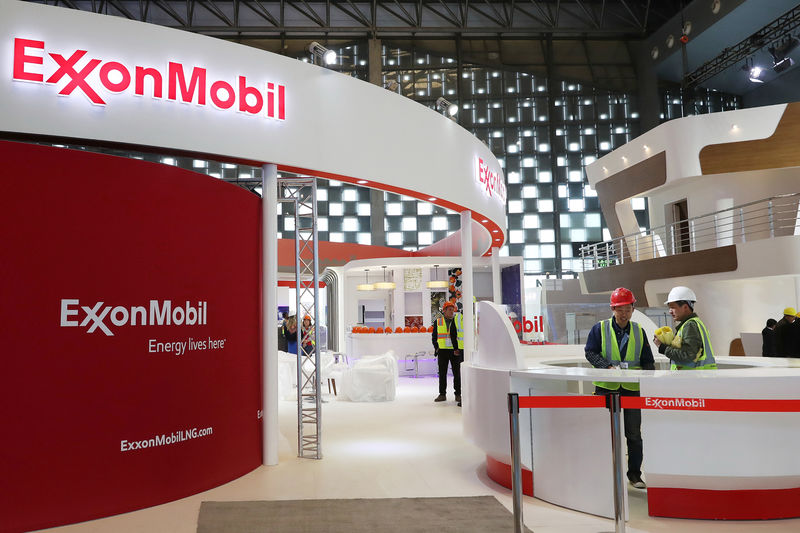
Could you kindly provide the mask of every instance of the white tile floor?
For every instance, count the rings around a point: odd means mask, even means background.
[[[280,409],[281,444],[279,465],[260,468],[223,486],[167,504],[108,518],[46,530],[61,533],[195,533],[200,502],[207,500],[259,500],[349,498],[385,498],[493,495],[508,509],[512,509],[511,492],[495,484],[485,475],[484,454],[462,436],[460,410],[453,401],[432,403],[437,391],[437,378],[401,378],[396,401],[384,403],[350,403],[332,399],[323,405],[323,460],[300,459],[296,457],[296,412],[294,402],[282,402]],[[800,532],[800,519],[757,522],[698,521],[647,517],[645,493],[630,489],[630,519],[625,530],[631,533],[648,532],[727,533]],[[614,531],[613,521],[564,509],[529,497],[524,497],[525,524],[536,533],[593,533]],[[414,521],[413,509],[409,509],[408,519]]]

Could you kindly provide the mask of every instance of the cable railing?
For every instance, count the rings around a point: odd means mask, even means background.
[[[775,196],[672,223],[645,231],[627,235],[608,241],[587,245],[580,248],[583,271],[614,266],[630,262],[664,257],[751,241],[790,235],[800,235],[800,220],[798,216],[798,204],[800,200],[800,192]]]

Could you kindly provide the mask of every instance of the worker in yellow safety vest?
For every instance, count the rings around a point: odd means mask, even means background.
[[[632,292],[622,286],[613,291],[610,301],[613,316],[596,324],[590,332],[585,347],[585,357],[595,368],[608,369],[652,370],[655,368],[653,355],[643,328],[637,323],[630,321],[636,300]],[[641,411],[637,409],[624,409],[623,413],[625,433],[628,451],[628,465],[627,476],[632,487],[643,489],[647,486],[642,479],[643,444],[641,434]],[[623,396],[639,396],[639,382],[594,381],[596,395],[606,395],[616,392]]]
[[[451,301],[446,301],[442,308],[442,315],[438,317],[434,323],[432,334],[432,341],[438,364],[439,388],[439,394],[434,401],[441,402],[446,400],[448,364],[452,367],[455,397],[458,406],[461,406],[461,389],[460,366],[464,359],[463,351],[464,347],[464,338],[463,317],[461,313],[456,313],[456,305]]]
[[[659,352],[671,359],[671,370],[686,370],[713,369],[717,368],[707,328],[694,311],[694,307],[697,300],[695,293],[689,288],[684,286],[677,286],[671,290],[665,303],[669,308],[669,312],[675,322],[679,324],[676,329],[672,342],[668,344],[655,337],[654,340]]]

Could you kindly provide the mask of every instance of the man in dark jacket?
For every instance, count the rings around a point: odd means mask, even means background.
[[[800,353],[798,353],[797,330],[795,323],[797,311],[791,307],[786,307],[783,312],[783,318],[777,322],[775,329],[776,347],[776,355],[780,357],[800,357]]]
[[[610,369],[654,369],[654,358],[646,334],[639,324],[630,321],[636,300],[632,292],[621,286],[612,293],[610,302],[613,315],[611,319],[601,321],[591,328],[585,347],[585,357],[595,368]],[[623,409],[625,435],[628,449],[628,465],[627,476],[632,486],[643,490],[647,486],[641,478],[641,467],[643,459],[643,444],[641,434],[641,411],[637,409]],[[623,396],[639,396],[639,382],[617,382],[595,381],[595,395],[607,395],[617,392]]]
[[[772,357],[776,356],[776,348],[775,329],[777,322],[775,319],[771,318],[766,321],[766,326],[762,331],[762,356],[767,357]]]
[[[439,402],[446,401],[446,393],[448,365],[452,367],[455,397],[458,406],[462,405],[461,396],[460,366],[464,359],[463,351],[464,347],[464,338],[463,317],[460,313],[456,313],[456,307],[453,302],[449,301],[443,305],[442,315],[434,321],[432,333],[432,341],[438,362],[439,382],[439,394],[434,401]]]

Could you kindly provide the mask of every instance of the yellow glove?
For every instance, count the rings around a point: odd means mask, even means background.
[[[671,345],[673,341],[674,337],[674,333],[669,326],[665,326],[655,330],[655,335],[661,343]]]

